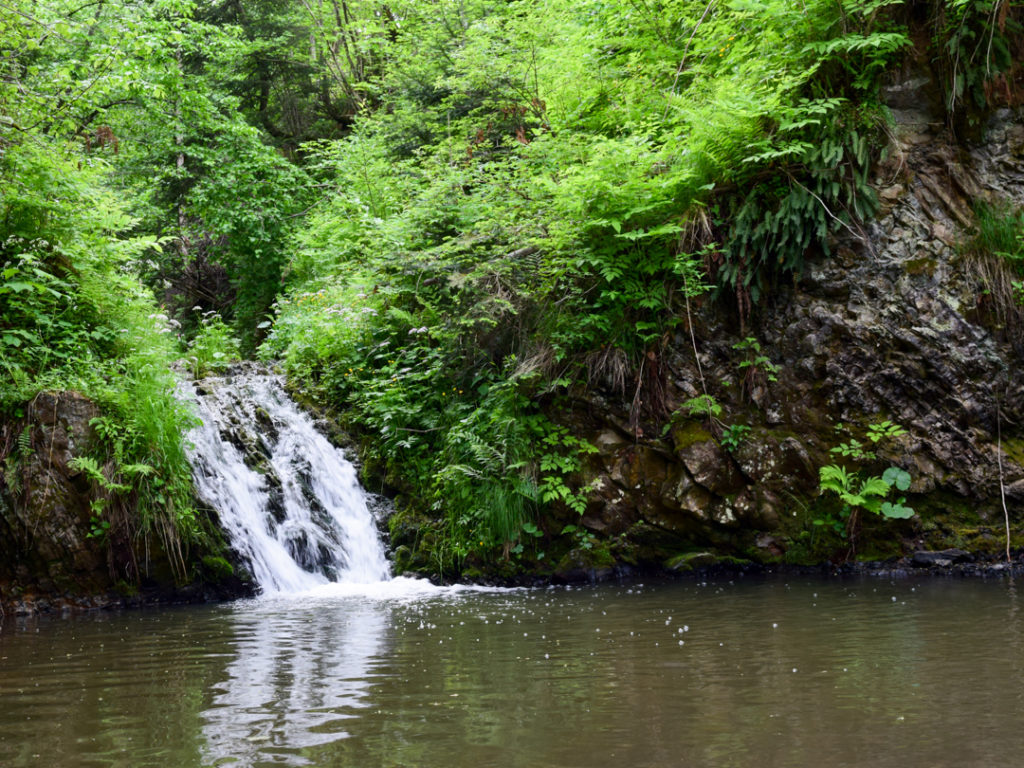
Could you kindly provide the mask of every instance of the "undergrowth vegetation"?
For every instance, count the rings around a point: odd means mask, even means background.
[[[634,408],[658,409],[658,368],[665,346],[686,323],[686,304],[711,290],[736,307],[744,323],[775,284],[801,272],[809,254],[827,250],[830,234],[857,228],[878,206],[866,174],[884,141],[884,113],[873,101],[878,76],[909,41],[889,12],[898,2],[641,3],[563,2],[407,4],[399,14],[403,24],[373,85],[374,108],[357,116],[347,139],[308,145],[309,170],[328,190],[308,216],[289,270],[292,289],[275,307],[273,328],[261,354],[282,360],[291,377],[332,405],[366,441],[368,457],[394,484],[419,491],[443,530],[442,570],[505,559],[522,549],[515,542],[535,528],[538,509],[555,504],[567,524],[585,507],[575,476],[590,446],[550,419],[583,386],[601,387]]]
[[[194,376],[220,370],[240,352],[281,361],[292,381],[331,408],[363,442],[368,467],[404,492],[406,513],[426,514],[432,571],[543,560],[548,543],[593,550],[593,535],[577,525],[589,492],[578,479],[592,449],[563,415],[584,393],[598,392],[625,410],[635,434],[641,413],[666,423],[664,360],[677,334],[692,334],[692,307],[716,299],[731,308],[744,343],[743,392],[750,402],[777,373],[750,332],[759,308],[842,233],[857,238],[879,205],[868,172],[885,147],[888,115],[876,98],[880,79],[908,50],[916,17],[927,16],[931,61],[940,71],[951,122],[974,120],[972,105],[1012,103],[1020,12],[1007,0],[528,0],[494,4],[484,0],[280,2],[265,0],[146,0],[125,4],[9,0],[0,11],[0,361],[0,413],[10,422],[41,389],[80,389],[101,404],[106,421],[92,454],[97,492],[115,506],[128,495],[139,502],[138,530],[174,531],[183,541],[198,536],[181,438],[192,417],[174,400],[171,362],[181,359]],[[703,415],[729,451],[741,450],[751,427],[719,423],[707,390],[689,402],[690,417]],[[1019,241],[991,247],[1019,277]],[[1021,296],[1020,279],[1011,277],[1003,293]],[[101,503],[94,530],[104,534]]]
[[[978,307],[997,329],[1004,331],[1010,338],[1019,341],[1024,333],[1024,211],[1004,202],[995,204],[980,202],[975,206],[975,233],[962,249],[968,271],[979,281]]]
[[[0,416],[16,422],[24,418],[32,400],[40,390],[78,390],[97,402],[104,416],[93,424],[96,440],[84,458],[96,487],[94,513],[98,530],[133,547],[137,536],[151,535],[162,543],[181,575],[186,572],[181,548],[199,537],[191,496],[191,475],[181,436],[193,421],[187,407],[177,400],[171,365],[178,355],[177,343],[148,293],[126,268],[144,250],[160,247],[155,238],[126,236],[133,223],[121,204],[99,183],[106,168],[102,161],[83,163],[42,142],[7,143],[0,164],[4,193],[0,208],[0,364],[7,385],[0,389]]]

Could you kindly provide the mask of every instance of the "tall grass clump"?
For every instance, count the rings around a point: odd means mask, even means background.
[[[967,272],[978,280],[980,288],[978,303],[981,310],[989,315],[996,326],[1004,330],[1020,344],[1024,335],[1024,210],[1005,203],[978,202],[975,207],[975,233],[963,248]]]

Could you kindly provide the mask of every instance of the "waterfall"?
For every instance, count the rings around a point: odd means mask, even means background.
[[[241,368],[227,376],[209,378],[192,385],[201,425],[189,434],[194,478],[199,498],[216,510],[232,547],[246,560],[258,585],[265,592],[302,592],[330,582],[371,583],[389,579],[389,568],[366,492],[360,487],[354,466],[315,429],[312,419],[298,408],[284,390],[278,377],[250,368]]]

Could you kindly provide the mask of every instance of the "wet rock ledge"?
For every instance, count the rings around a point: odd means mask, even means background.
[[[90,422],[101,414],[96,404],[76,391],[41,392],[24,409],[24,417],[0,425],[0,611],[9,615],[42,612],[75,612],[140,604],[205,601],[247,593],[248,587],[219,567],[221,561],[210,552],[194,552],[187,578],[176,572],[156,537],[115,533],[104,537],[92,536],[91,505],[96,493],[87,477],[73,465],[72,458],[83,456],[96,436]]]

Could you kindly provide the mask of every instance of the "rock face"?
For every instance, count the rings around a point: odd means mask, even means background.
[[[190,565],[198,580],[183,586],[159,542],[136,535],[137,524],[130,494],[120,505],[106,507],[106,520],[116,515],[110,529],[96,536],[91,506],[98,492],[93,482],[72,460],[86,455],[95,435],[90,422],[101,414],[95,403],[77,392],[41,392],[25,408],[24,418],[0,425],[0,613],[55,609],[86,609],[143,600],[197,600],[235,595],[245,591],[232,576],[212,572],[222,566],[230,571],[230,566],[215,556]],[[192,553],[198,560],[205,553]]]
[[[49,594],[101,592],[112,588],[116,579],[105,552],[90,537],[89,481],[71,466],[71,461],[93,438],[90,420],[100,415],[93,402],[74,392],[40,393],[29,405],[25,421],[6,425],[4,432],[4,472],[0,482],[0,580],[21,585]]]
[[[992,298],[977,265],[963,255],[978,199],[1024,206],[1024,113],[1004,110],[991,117],[982,145],[961,147],[948,136],[941,119],[929,111],[928,78],[919,74],[890,89],[897,126],[892,155],[875,172],[883,208],[875,221],[836,240],[833,257],[813,260],[792,287],[777,290],[743,328],[710,304],[698,309],[693,324],[700,369],[689,333],[681,333],[661,356],[669,424],[653,413],[629,423],[628,406],[609,393],[591,397],[577,408],[574,427],[599,448],[583,479],[593,488],[583,524],[595,532],[651,545],[650,556],[711,546],[737,554],[777,559],[811,521],[803,504],[815,504],[820,465],[851,462],[828,451],[851,438],[863,440],[867,425],[889,420],[908,430],[906,435],[877,444],[878,459],[864,468],[877,473],[892,463],[912,474],[909,500],[922,514],[897,530],[907,538],[924,537],[933,515],[967,509],[976,523],[1003,527],[1002,495],[1015,526],[1024,510],[1024,332],[986,305]],[[689,418],[682,403],[706,391],[724,408],[716,420]],[[746,337],[756,337],[762,353],[777,369],[777,381],[770,381],[766,364],[750,365],[751,356],[734,348]],[[740,424],[751,429],[736,445],[721,440],[723,426]]]

